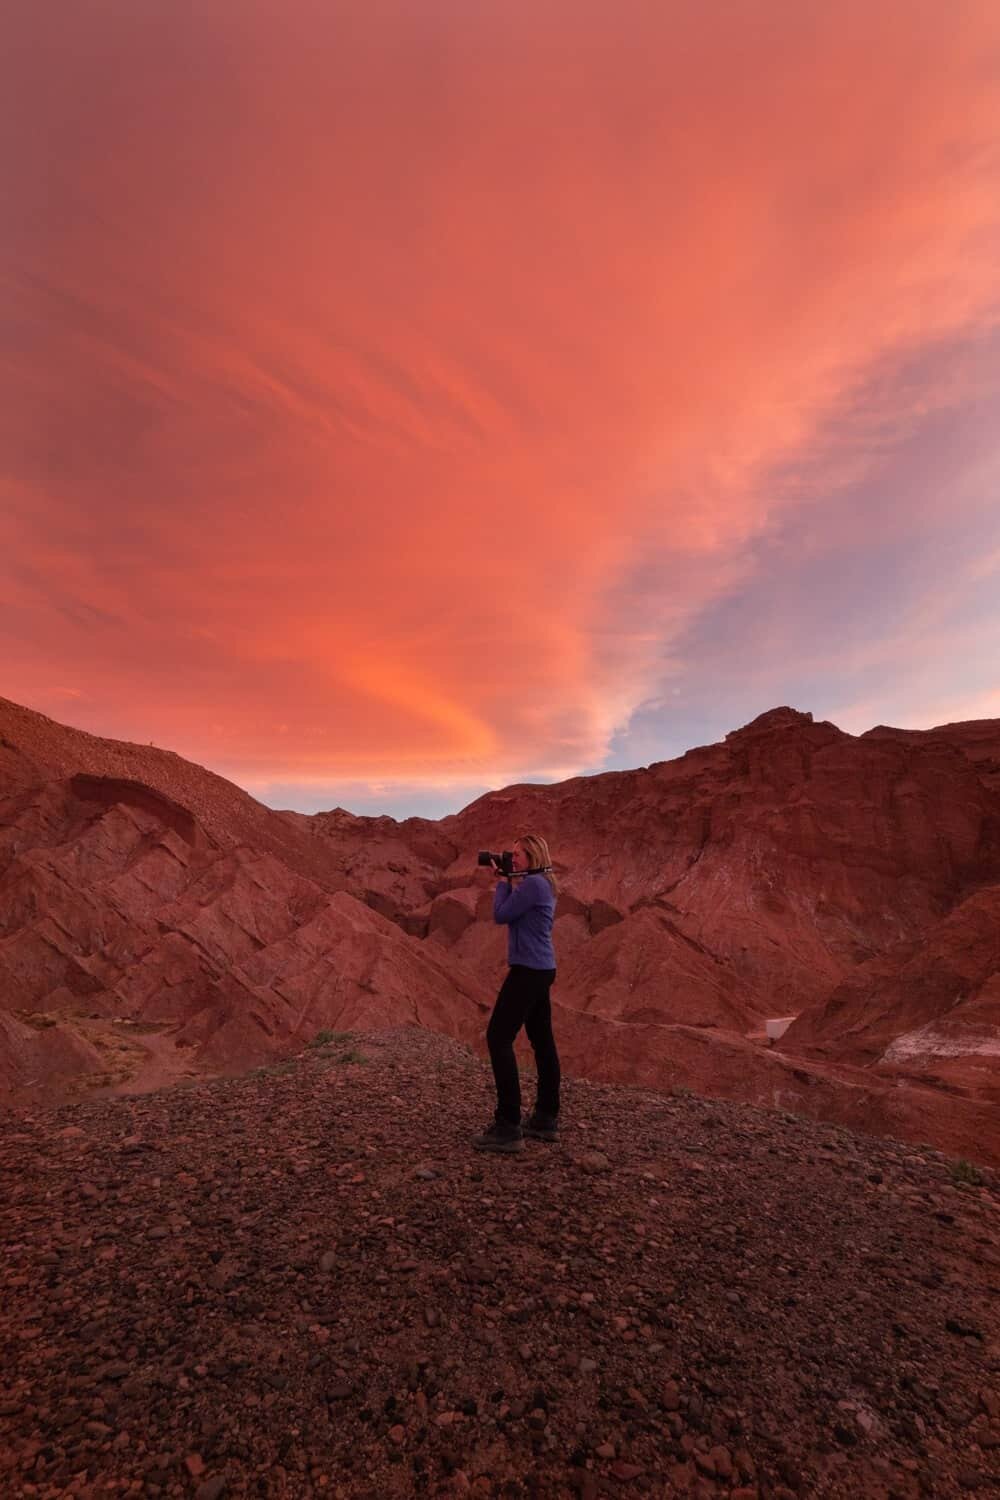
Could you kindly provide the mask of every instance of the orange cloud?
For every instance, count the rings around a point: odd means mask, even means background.
[[[171,744],[240,778],[455,780],[566,772],[600,763],[614,732],[653,691],[683,629],[754,567],[750,546],[789,509],[817,503],[825,488],[775,483],[775,471],[815,457],[856,473],[923,416],[904,387],[883,392],[880,426],[865,433],[854,404],[870,372],[940,341],[973,338],[998,319],[998,13],[976,4],[846,3],[827,10],[771,0],[722,12],[681,4],[432,7],[240,2],[182,15],[164,1],[104,19],[84,6],[55,31],[25,5],[11,27],[5,137],[19,207],[2,277],[15,328],[3,367],[7,515],[0,575],[12,602],[4,692],[56,713],[61,684],[74,683],[96,729]],[[852,414],[850,451],[828,452],[837,414]]]

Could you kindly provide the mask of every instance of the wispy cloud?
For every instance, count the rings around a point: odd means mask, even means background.
[[[8,82],[0,106],[16,213],[0,271],[13,328],[0,368],[6,472],[0,518],[0,584],[11,601],[4,691],[56,712],[60,682],[79,683],[89,728],[169,744],[249,784],[462,786],[589,768],[645,749],[650,700],[690,706],[675,732],[696,735],[741,651],[707,653],[719,677],[697,689],[689,670],[692,637],[737,607],[779,681],[830,699],[833,669],[780,602],[770,626],[751,600],[781,595],[792,535],[803,579],[813,517],[842,504],[843,527],[814,526],[812,586],[839,575],[843,554],[908,558],[920,473],[892,467],[902,450],[938,465],[936,503],[918,502],[921,545],[937,551],[946,518],[997,546],[946,431],[961,417],[996,420],[1000,158],[999,15],[977,4],[855,3],[827,10],[773,0],[721,14],[707,6],[472,6],[236,4],[185,14],[160,1],[111,18],[69,13],[57,29],[24,2],[8,24]],[[960,590],[968,558],[953,558],[939,588]],[[882,503],[878,475],[910,485]],[[871,627],[896,642],[891,622],[870,611]],[[885,682],[906,659],[885,648]]]

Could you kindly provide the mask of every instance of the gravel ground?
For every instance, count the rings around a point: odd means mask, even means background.
[[[940,1497],[1000,1494],[1000,1182],[927,1151],[737,1105],[566,1080],[562,1141],[503,1157],[473,1153],[468,1140],[492,1113],[489,1069],[458,1043],[412,1028],[337,1037],[293,1060],[244,1077],[0,1118],[3,1279],[0,1315],[0,1492],[4,1497],[133,1495],[407,1497],[413,1495],[791,1497]]]

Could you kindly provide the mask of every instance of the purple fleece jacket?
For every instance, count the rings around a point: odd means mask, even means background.
[[[494,918],[497,923],[509,924],[508,941],[508,963],[522,965],[529,968],[548,970],[557,968],[551,936],[556,896],[544,875],[528,874],[513,884],[503,880],[496,886],[494,901]]]

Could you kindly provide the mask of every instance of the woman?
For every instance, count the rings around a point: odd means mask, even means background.
[[[512,1152],[523,1149],[525,1135],[545,1141],[556,1141],[559,1106],[560,1068],[551,1023],[550,988],[556,976],[555,956],[551,937],[557,888],[545,839],[531,834],[520,837],[513,846],[513,876],[499,880],[494,897],[494,921],[508,926],[508,972],[498,995],[486,1033],[498,1098],[494,1121],[472,1140],[475,1149]],[[513,1043],[523,1024],[535,1054],[538,1078],[536,1107],[522,1124],[520,1084]]]

